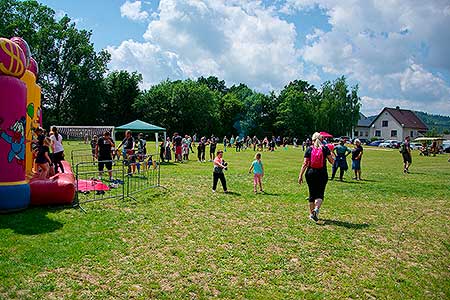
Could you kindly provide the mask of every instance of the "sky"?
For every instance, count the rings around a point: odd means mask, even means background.
[[[92,30],[92,41],[97,50],[105,49],[111,53],[110,70],[120,70],[137,71],[143,75],[142,89],[146,89],[168,78],[172,80],[213,76],[225,81],[227,86],[242,83],[259,92],[279,91],[291,81],[298,79],[305,80],[319,88],[323,82],[345,76],[351,86],[358,85],[362,105],[361,112],[368,116],[378,114],[383,107],[397,107],[450,116],[450,0],[363,0],[189,0],[150,0],[144,1],[126,0],[39,0],[56,11],[57,18],[66,14],[76,23],[78,28]]]

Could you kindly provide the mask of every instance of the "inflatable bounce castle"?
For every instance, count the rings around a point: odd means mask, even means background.
[[[10,212],[24,209],[30,204],[50,204],[54,203],[65,204],[72,202],[75,192],[74,177],[67,163],[67,172],[63,174],[58,174],[51,178],[46,180],[26,179],[32,176],[33,157],[31,145],[34,129],[42,125],[41,94],[41,89],[36,83],[36,78],[38,74],[38,66],[36,62],[31,56],[30,48],[25,40],[19,37],[14,37],[10,39],[0,37],[0,212]]]

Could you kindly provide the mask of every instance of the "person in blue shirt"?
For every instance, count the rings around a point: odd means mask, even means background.
[[[253,161],[249,170],[249,173],[251,173],[253,169],[254,178],[253,181],[254,191],[255,195],[257,192],[257,187],[259,184],[260,190],[263,194],[264,193],[262,185],[262,178],[264,175],[264,169],[263,164],[261,160],[261,153],[257,153],[255,156],[255,160]]]
[[[352,153],[352,150],[346,146],[345,145],[345,141],[344,139],[340,139],[339,144],[338,146],[334,147],[333,151],[335,155],[335,161],[332,167],[332,173],[331,180],[333,180],[337,171],[338,167],[340,170],[340,181],[343,181],[343,176],[345,171],[348,170],[348,165],[346,159],[346,157]]]

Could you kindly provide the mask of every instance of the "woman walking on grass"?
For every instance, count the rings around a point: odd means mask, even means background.
[[[317,223],[319,211],[323,201],[325,189],[328,179],[326,160],[333,164],[334,160],[328,147],[323,146],[322,142],[323,138],[321,134],[317,132],[312,135],[312,145],[306,149],[304,156],[304,160],[298,179],[299,184],[303,184],[303,177],[304,173],[308,185],[309,193],[309,218]]]
[[[259,184],[260,190],[263,194],[264,193],[262,185],[262,178],[264,175],[264,168],[261,159],[261,153],[257,153],[255,156],[255,160],[253,161],[249,170],[249,174],[253,169],[254,177],[253,181],[254,191],[255,195],[257,192],[257,187]]]

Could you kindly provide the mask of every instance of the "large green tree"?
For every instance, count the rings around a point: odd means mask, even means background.
[[[322,90],[319,104],[316,108],[315,118],[315,122],[320,130],[326,131],[338,136],[349,135],[357,124],[359,118],[360,100],[357,94],[358,86],[355,86],[349,89],[345,77],[341,77],[332,82],[328,81],[322,85]]]
[[[96,52],[90,40],[92,32],[84,30],[78,30],[69,17],[65,16],[57,21],[53,10],[35,1],[0,0],[0,11],[2,11],[2,18],[0,18],[0,36],[8,37],[15,36],[21,36],[29,43],[33,56],[38,63],[40,72],[38,82],[42,88],[42,103],[44,110],[44,124],[70,124],[83,122],[96,123],[99,109],[102,103],[97,100],[103,99],[101,94],[103,90],[100,83],[106,70],[106,65],[109,60],[109,54],[104,51]],[[79,109],[90,107],[88,111]]]
[[[277,110],[278,114],[276,124],[281,133],[289,136],[302,138],[317,130],[317,126],[314,122],[315,118],[314,114],[315,110],[314,108],[317,104],[319,99],[319,94],[316,88],[305,81],[300,80],[296,80],[289,83],[281,92],[278,99],[279,103]]]
[[[139,85],[142,81],[142,75],[136,72],[129,73],[128,71],[116,71],[109,73],[105,80],[106,93],[102,111],[103,113],[104,122],[109,125],[119,126],[132,121],[136,119],[136,115],[133,109],[133,105],[141,93]]]
[[[203,135],[214,133],[219,134],[213,131],[218,130],[218,101],[217,94],[209,89],[206,85],[192,80],[178,81],[171,81],[167,80],[152,87],[138,98],[134,105],[136,111],[144,120],[166,128],[170,132],[176,131],[189,134],[197,133]]]

